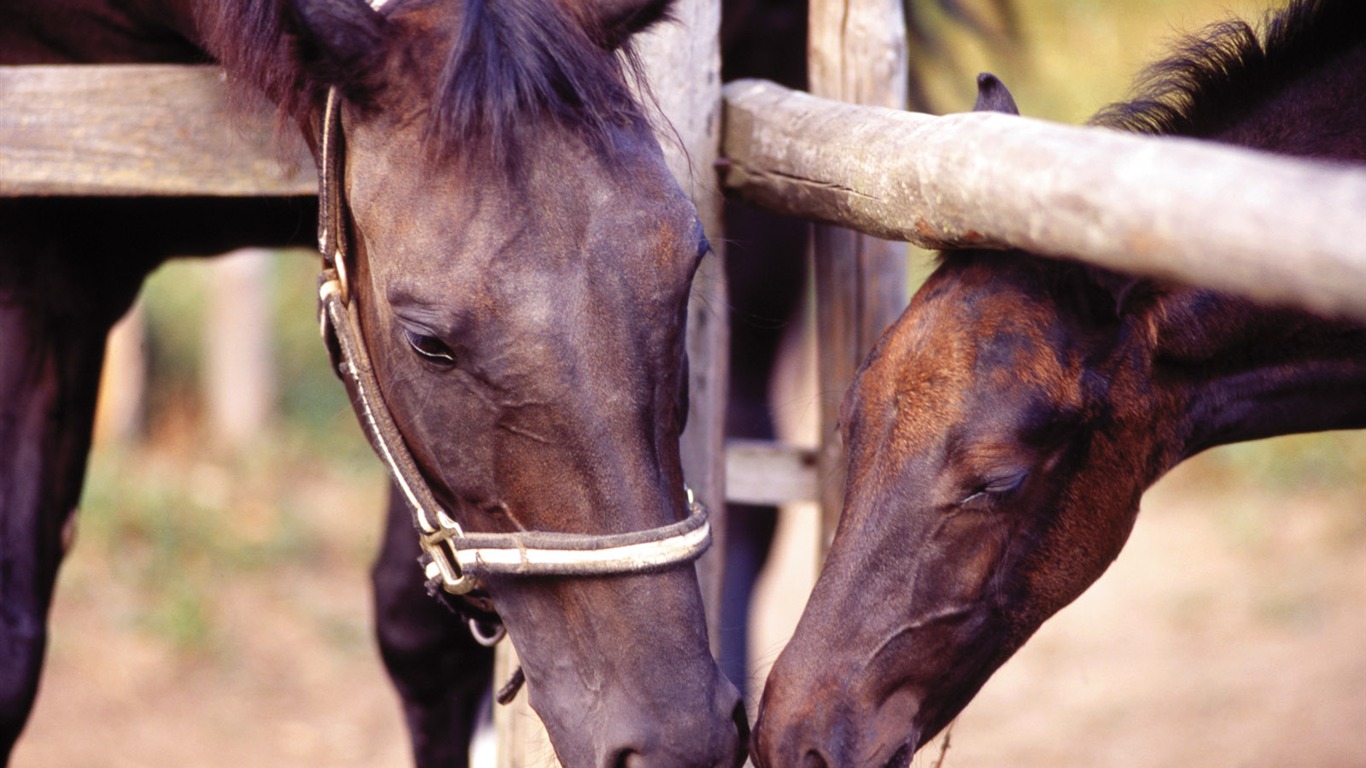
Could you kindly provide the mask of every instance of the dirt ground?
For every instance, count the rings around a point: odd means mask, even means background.
[[[1366,501],[1350,489],[1297,490],[1225,473],[1217,483],[1198,467],[1182,468],[1150,492],[1130,543],[1116,565],[1097,585],[1048,624],[991,682],[954,727],[945,766],[1315,766],[1326,768],[1366,767]],[[54,635],[40,703],[13,759],[14,768],[172,766],[403,766],[409,759],[398,711],[370,641],[365,553],[378,523],[379,496],[344,492],[318,477],[298,481],[311,486],[295,523],[316,539],[297,560],[224,574],[212,583],[204,627],[192,643],[145,621],[146,585],[119,566],[137,553],[95,544],[79,545],[65,571],[53,619]],[[764,587],[766,632],[757,641],[762,661],[772,658],[803,599],[812,567],[789,553],[778,560]],[[783,525],[787,542],[801,552],[807,545],[799,530],[811,515],[798,509]],[[915,759],[918,766],[934,765],[933,747]]]

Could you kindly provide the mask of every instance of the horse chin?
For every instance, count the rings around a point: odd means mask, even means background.
[[[616,766],[668,766],[672,768],[731,768],[744,762],[747,733],[736,724],[743,722],[743,708],[738,692],[722,674],[710,654],[698,592],[689,567],[647,575],[587,578],[531,585],[511,579],[489,583],[525,673],[527,701],[544,722],[560,764],[581,768]],[[598,619],[585,631],[570,631],[589,607],[615,605],[614,617],[671,617],[671,621],[633,621]]]

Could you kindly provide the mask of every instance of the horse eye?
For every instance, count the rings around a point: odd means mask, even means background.
[[[422,358],[441,367],[452,367],[457,362],[454,353],[447,344],[435,336],[420,334],[405,330],[404,335],[411,348]]]
[[[1021,486],[1028,475],[1028,472],[1020,472],[1013,475],[996,479],[987,483],[983,488],[983,491],[990,494],[1002,494],[1011,492],[1017,489]]]
[[[1028,476],[1028,472],[1020,472],[1016,474],[987,481],[965,497],[959,502],[959,506],[976,506],[987,503],[997,498],[1008,494],[1020,488]]]

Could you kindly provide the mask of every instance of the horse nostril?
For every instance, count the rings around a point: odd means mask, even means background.
[[[889,759],[885,764],[884,768],[905,768],[909,765],[912,754],[912,748],[910,743],[906,743],[901,746]]]
[[[802,757],[800,768],[829,768],[829,764],[824,755],[817,749],[814,748],[807,751]]]

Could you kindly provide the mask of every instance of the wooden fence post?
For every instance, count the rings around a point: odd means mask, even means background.
[[[275,399],[274,361],[272,347],[269,273],[271,253],[266,249],[247,248],[219,257],[206,267],[213,272],[204,331],[204,388],[209,416],[215,437],[230,446],[241,446],[265,428],[274,411]]]
[[[145,343],[146,323],[144,305],[138,300],[111,330],[108,336],[97,402],[95,436],[97,440],[124,443],[131,441],[142,432],[145,415],[146,364]]]
[[[819,465],[822,534],[818,549],[822,555],[831,540],[842,503],[845,457],[837,429],[839,403],[857,368],[881,334],[906,306],[906,249],[903,244],[891,243],[828,225],[814,225],[813,240],[818,360],[818,390],[821,403]],[[809,12],[808,68],[811,93],[840,101],[904,109],[907,90],[907,45],[901,0],[812,0]]]

